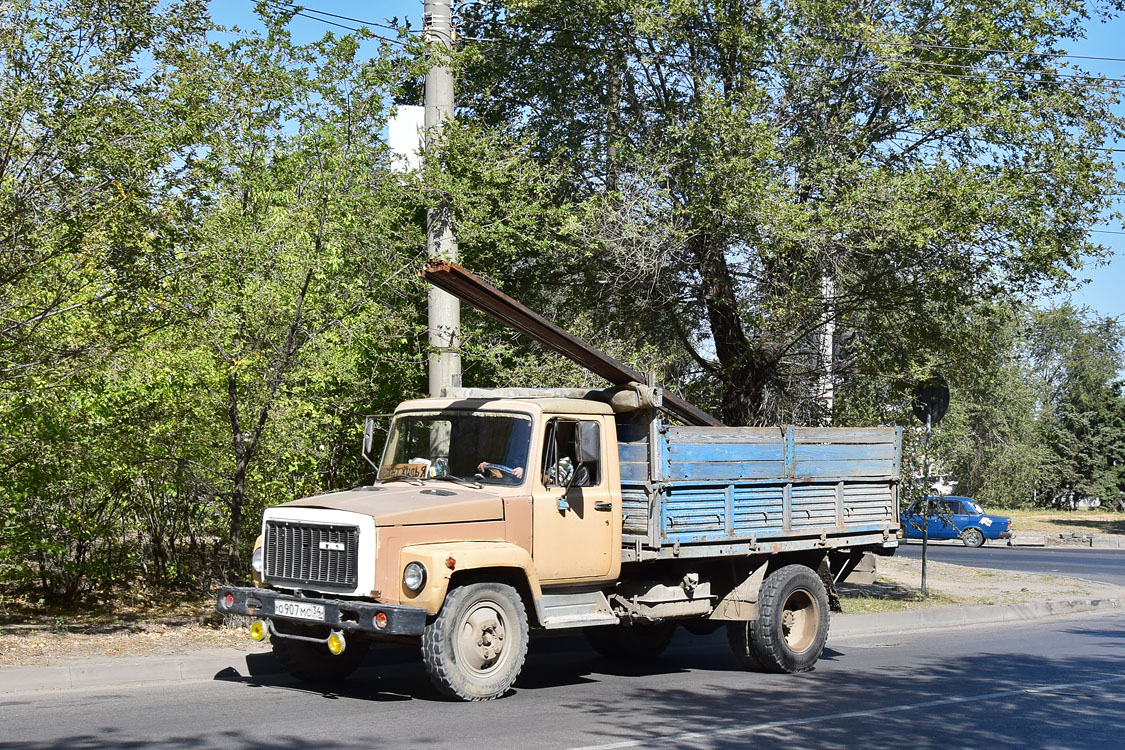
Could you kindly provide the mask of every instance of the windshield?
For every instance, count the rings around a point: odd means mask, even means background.
[[[440,412],[412,412],[397,415],[392,424],[378,475],[379,479],[410,478],[414,479],[453,478],[496,484],[518,485],[524,483],[532,426],[530,417],[518,414],[445,410]]]

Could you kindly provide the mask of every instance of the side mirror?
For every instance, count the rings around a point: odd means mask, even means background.
[[[363,438],[362,453],[365,456],[369,456],[372,448],[375,426],[374,417],[367,415],[365,422]]]
[[[600,459],[600,441],[598,424],[594,422],[578,422],[575,437],[577,460],[579,464],[594,463]]]
[[[366,416],[365,421],[363,439],[361,453],[362,458],[372,467],[378,471],[380,467],[370,458],[370,453],[373,447],[375,428],[375,416]]]

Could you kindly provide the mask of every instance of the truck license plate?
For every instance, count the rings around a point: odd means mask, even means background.
[[[325,621],[325,610],[323,605],[286,600],[274,600],[274,614],[280,616],[284,616],[310,620]]]

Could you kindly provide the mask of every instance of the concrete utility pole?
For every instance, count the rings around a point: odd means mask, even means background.
[[[822,278],[822,296],[824,315],[820,332],[820,396],[825,408],[824,426],[831,426],[834,403],[834,373],[835,301],[835,280],[832,269],[825,269]]]
[[[458,299],[433,286],[428,293],[429,359],[429,394],[439,397],[444,386],[461,386],[460,334],[460,304]],[[454,114],[453,77],[448,67],[437,64],[426,74],[424,96],[424,120],[426,135],[426,158],[430,157],[445,120]],[[452,211],[445,205],[429,210],[427,217],[427,249],[429,258],[439,258],[456,262],[458,253],[452,227]],[[424,31],[427,42],[438,52],[452,48],[452,17],[450,0],[426,0],[424,7]]]

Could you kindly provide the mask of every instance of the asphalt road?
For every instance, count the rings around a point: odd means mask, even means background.
[[[928,545],[928,560],[982,568],[1000,569],[1039,573],[1050,573],[1125,586],[1125,549],[1041,548],[1030,548],[994,546],[990,543],[980,548],[969,548],[962,545]],[[895,555],[920,559],[922,546],[921,542],[902,543]]]
[[[665,656],[642,667],[618,667],[592,655],[573,638],[536,643],[514,692],[499,701],[479,705],[438,701],[417,662],[365,669],[336,692],[317,692],[282,677],[227,679],[146,687],[91,689],[9,696],[0,699],[0,750],[49,750],[101,748],[254,748],[274,750],[389,748],[574,749],[647,747],[698,748],[769,747],[838,748],[910,746],[912,750],[946,750],[951,747],[1120,748],[1125,734],[1125,612],[1043,620],[1027,624],[834,639],[816,670],[805,675],[765,675],[733,669],[722,632],[701,639],[682,633]]]

